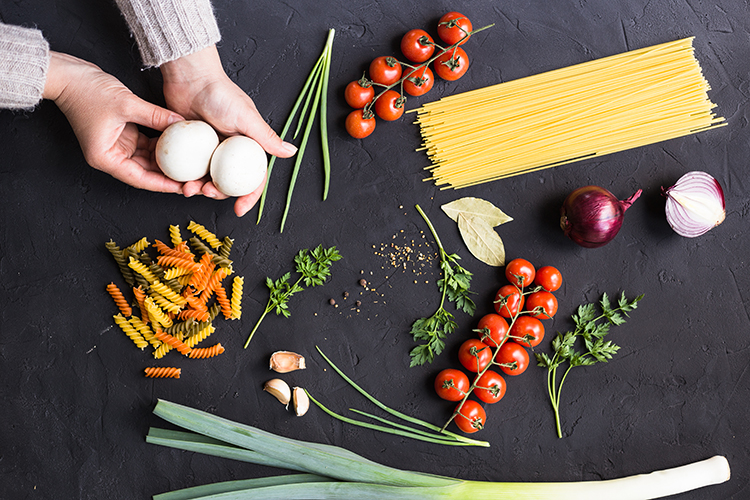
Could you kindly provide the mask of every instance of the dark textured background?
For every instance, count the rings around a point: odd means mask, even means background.
[[[65,117],[48,101],[29,113],[0,112],[0,331],[0,498],[142,498],[176,488],[277,473],[273,470],[145,444],[147,428],[162,423],[150,413],[157,398],[165,398],[292,437],[340,445],[387,465],[464,478],[501,481],[572,481],[619,477],[666,468],[722,454],[728,457],[734,476],[725,484],[678,496],[681,500],[750,498],[750,451],[747,415],[750,408],[750,276],[747,257],[750,182],[747,177],[750,16],[747,0],[583,1],[471,2],[460,5],[440,1],[292,2],[218,0],[214,3],[223,38],[219,49],[229,75],[254,98],[263,116],[279,131],[309,69],[322,50],[328,28],[336,28],[331,76],[329,123],[333,176],[329,201],[321,202],[321,157],[315,141],[308,150],[284,234],[277,231],[292,162],[278,162],[263,220],[256,226],[256,210],[238,220],[231,203],[137,191],[87,166]],[[710,95],[729,126],[705,133],[459,191],[441,191],[423,180],[426,157],[417,151],[420,131],[408,119],[378,125],[373,137],[352,141],[343,130],[343,89],[377,55],[396,55],[400,35],[414,27],[434,32],[439,16],[458,8],[477,26],[496,24],[465,45],[473,64],[464,78],[454,83],[439,82],[428,96],[409,99],[408,107],[446,95],[688,36],[695,36],[696,54],[713,89]],[[314,408],[302,419],[293,416],[261,389],[271,351],[293,350],[307,355],[309,369],[284,376],[291,383],[306,387],[336,410],[370,407],[328,369],[313,348],[318,345],[350,375],[385,403],[436,423],[444,422],[452,406],[436,398],[430,384],[439,369],[457,365],[456,352],[501,283],[502,269],[490,268],[469,256],[454,225],[438,207],[463,195],[490,200],[516,219],[498,229],[509,256],[557,266],[565,276],[558,317],[547,325],[548,337],[540,347],[548,351],[552,332],[570,328],[569,316],[580,303],[598,299],[602,293],[647,294],[629,322],[611,333],[622,349],[611,363],[574,371],[566,382],[562,412],[565,439],[557,439],[544,385],[545,372],[535,366],[511,381],[504,401],[488,408],[488,427],[477,436],[492,442],[490,449],[459,449],[409,441],[341,424]],[[111,238],[124,247],[144,236],[166,240],[170,223],[185,228],[191,219],[235,240],[234,269],[247,280],[242,321],[219,321],[212,338],[228,348],[222,357],[198,362],[170,354],[158,364],[183,367],[181,380],[146,380],[142,369],[154,363],[122,334],[110,318],[116,312],[104,286],[120,274],[103,244]],[[35,0],[0,4],[2,22],[41,27],[54,50],[65,51],[99,64],[147,100],[162,101],[159,71],[142,69],[137,50],[117,9],[108,2]],[[438,301],[434,261],[394,269],[380,247],[394,243],[433,255],[436,250],[414,205],[418,203],[429,214],[447,248],[462,255],[464,265],[475,274],[477,318],[458,313],[459,330],[432,366],[408,369],[411,322],[434,311]],[[585,184],[601,184],[623,199],[640,187],[645,193],[628,212],[622,231],[611,244],[593,251],[567,241],[557,226],[557,209],[568,192]],[[728,217],[722,225],[696,240],[677,236],[666,223],[660,190],[689,170],[707,170],[725,187]],[[284,274],[298,249],[335,244],[344,256],[327,284],[292,298],[292,318],[268,317],[247,351],[241,345],[268,297],[263,279]],[[363,291],[356,283],[364,275],[374,290]]]

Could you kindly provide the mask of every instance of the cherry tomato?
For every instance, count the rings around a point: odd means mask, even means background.
[[[562,284],[562,277],[560,271],[554,267],[550,266],[543,266],[537,270],[537,273],[534,282],[536,285],[540,286],[549,292],[553,292],[559,289]]]
[[[426,61],[433,55],[435,47],[433,39],[426,31],[419,29],[412,29],[403,36],[401,42],[401,50],[405,57],[411,61],[417,63],[421,63]]]
[[[509,282],[521,288],[531,285],[535,278],[536,274],[535,268],[528,260],[517,258],[509,262],[506,266],[505,271],[505,275]]]
[[[431,90],[434,84],[434,75],[432,71],[429,67],[425,66],[423,68],[412,71],[403,82],[403,88],[409,95],[416,96],[424,95],[426,93]]]
[[[469,34],[472,30],[472,24],[468,18],[457,12],[448,12],[440,18],[437,30],[438,35],[447,45],[452,45],[460,41],[459,46],[469,40]]]
[[[376,124],[374,114],[368,110],[356,109],[349,114],[346,119],[345,127],[347,131],[353,138],[361,139],[370,135],[374,130]]]
[[[374,98],[375,90],[370,81],[364,78],[350,82],[345,89],[345,99],[348,105],[356,109],[364,108]]]
[[[493,358],[493,354],[490,347],[477,339],[468,339],[460,346],[458,355],[460,363],[468,370],[475,373],[479,372],[489,365]]]
[[[469,66],[469,60],[465,51],[459,46],[454,49],[449,49],[443,54],[437,57],[434,61],[434,70],[437,75],[445,80],[452,81],[459,79],[465,74]]]
[[[506,382],[500,374],[491,370],[487,370],[477,381],[474,391],[473,391],[477,398],[486,403],[496,403],[502,399],[506,392]]]
[[[473,433],[483,428],[486,422],[486,412],[479,403],[473,400],[467,400],[464,402],[459,404],[454,411],[457,413],[454,420],[459,429],[466,433]]]
[[[505,285],[497,291],[494,301],[494,306],[497,313],[505,318],[510,318],[516,316],[524,306],[525,298],[519,290],[514,285]]]
[[[514,341],[526,347],[535,347],[543,340],[545,328],[539,319],[526,315],[518,316],[510,329],[510,335],[514,337]]]
[[[492,347],[497,347],[503,342],[509,330],[508,324],[502,316],[494,313],[491,313],[484,316],[479,320],[476,330],[482,342]]]
[[[394,84],[401,78],[402,72],[402,66],[396,59],[390,56],[381,56],[374,59],[369,66],[369,74],[371,79],[375,82],[386,86]]]
[[[532,313],[533,316],[542,319],[550,319],[556,314],[558,307],[558,301],[552,293],[542,290],[542,291],[535,292],[529,295],[526,302],[526,307],[528,311],[533,311],[539,307],[543,308],[545,310]]]
[[[529,355],[523,346],[513,341],[506,341],[498,350],[495,357],[495,362],[499,363],[500,369],[505,373],[509,375],[515,376],[519,375],[525,371],[529,364]]]
[[[436,377],[434,386],[437,393],[440,398],[450,401],[461,401],[470,387],[470,383],[466,374],[459,370],[455,369],[444,369]]]
[[[377,97],[374,104],[375,114],[382,119],[388,121],[395,121],[403,115],[405,106],[405,98],[397,92],[393,90],[387,90]]]

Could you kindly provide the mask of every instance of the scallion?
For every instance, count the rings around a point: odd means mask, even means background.
[[[313,476],[308,478],[303,474],[222,483],[177,491],[156,496],[155,500],[240,499],[248,500],[341,499],[373,500],[386,498],[390,500],[441,499],[470,500],[537,499],[590,500],[646,500],[664,497],[723,482],[729,479],[729,465],[725,457],[718,456],[672,469],[618,479],[561,483],[509,483],[463,480],[397,469],[376,463],[343,448],[285,438],[265,431],[171,402],[159,400],[154,410],[155,414],[180,427],[241,448],[246,448],[272,459],[283,461]],[[159,444],[171,446],[169,436],[163,433]],[[159,432],[152,428],[150,435]]]

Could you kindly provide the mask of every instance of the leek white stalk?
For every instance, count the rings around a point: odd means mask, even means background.
[[[237,500],[241,499],[286,500],[304,499],[411,500],[421,499],[484,500],[602,500],[651,500],[721,483],[729,479],[729,465],[726,459],[720,456],[667,470],[612,480],[557,483],[498,483],[479,481],[467,481],[417,472],[405,471],[378,464],[340,447],[293,440],[160,399],[153,412],[171,423],[212,439],[191,434],[151,429],[147,441],[172,447],[171,438],[182,444],[173,447],[198,451],[204,447],[220,457],[222,448],[231,452],[226,456],[265,465],[270,460],[288,464],[288,468],[307,473],[239,481],[232,481],[175,491],[155,496],[154,500]],[[253,450],[242,454],[240,448]]]

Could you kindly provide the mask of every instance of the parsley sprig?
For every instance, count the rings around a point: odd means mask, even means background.
[[[410,355],[411,359],[410,367],[432,362],[435,356],[440,354],[445,346],[444,338],[458,327],[453,315],[445,309],[446,299],[454,304],[457,309],[462,310],[469,315],[473,315],[476,308],[475,304],[469,296],[472,273],[460,266],[458,262],[461,258],[456,254],[447,254],[432,224],[418,204],[416,208],[427,224],[438,246],[440,262],[440,267],[443,277],[436,282],[441,294],[440,305],[433,315],[417,319],[412,325],[410,333],[415,341],[420,343],[411,350]]]
[[[577,366],[590,366],[600,362],[607,362],[616,354],[620,347],[612,342],[604,339],[611,327],[625,324],[628,313],[637,308],[637,303],[644,297],[643,293],[629,302],[623,291],[615,307],[605,292],[598,304],[602,311],[599,315],[596,302],[579,306],[572,318],[576,328],[572,332],[558,333],[551,343],[555,353],[551,359],[546,353],[535,353],[538,366],[548,368],[547,387],[554,412],[558,438],[562,437],[559,408],[562,385],[571,369]],[[566,362],[567,367],[559,381],[557,371]],[[583,341],[583,350],[575,350],[578,339]]]
[[[330,268],[333,262],[340,260],[341,256],[335,246],[325,249],[320,245],[312,250],[300,250],[294,258],[296,266],[296,272],[300,275],[295,282],[290,282],[291,272],[286,273],[276,280],[266,277],[266,284],[270,291],[268,301],[263,313],[252,330],[244,346],[246,348],[266,315],[273,311],[277,314],[288,318],[291,314],[288,303],[293,294],[304,291],[303,284],[307,287],[314,287],[324,284],[327,278],[331,275]]]

